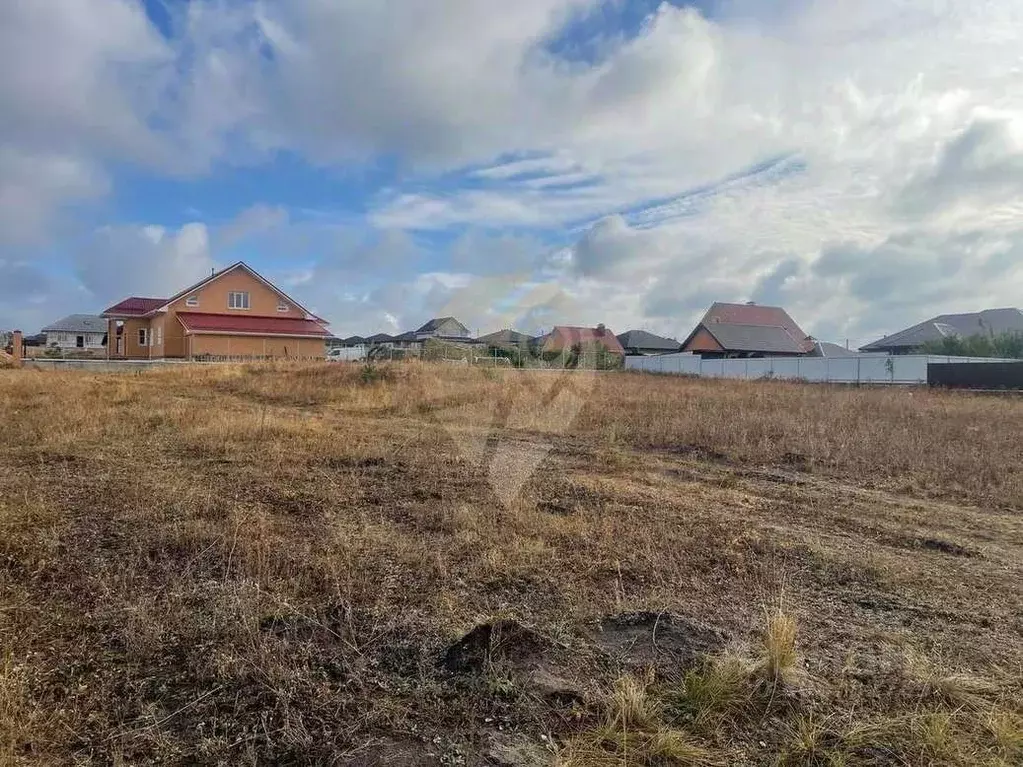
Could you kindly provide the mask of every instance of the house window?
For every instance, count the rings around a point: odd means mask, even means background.
[[[138,333],[138,344],[141,348],[147,346],[147,328],[139,328]]]
[[[157,346],[162,343],[162,328],[157,326],[154,331],[153,345]]]
[[[186,302],[185,303],[187,307],[198,307],[199,303],[198,296],[193,295],[186,298]]]
[[[282,313],[288,312],[290,308],[287,303],[279,302],[277,306],[277,311]]]
[[[241,309],[245,310],[249,309],[249,292],[229,292],[229,309]]]

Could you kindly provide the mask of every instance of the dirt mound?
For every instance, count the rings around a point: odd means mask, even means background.
[[[481,673],[491,665],[497,662],[523,667],[539,663],[551,643],[533,630],[513,620],[499,620],[478,625],[447,649],[439,664],[442,668],[455,673]]]
[[[563,667],[559,656],[566,650],[537,632],[512,620],[502,620],[478,625],[446,650],[438,665],[451,673],[481,675],[497,667],[511,676],[522,688],[535,698],[556,706],[569,706],[584,701],[584,691]]]
[[[668,665],[694,665],[703,655],[722,649],[728,638],[725,634],[713,628],[672,613],[636,612],[611,616],[601,620],[591,635],[593,642],[608,654],[629,666]]]

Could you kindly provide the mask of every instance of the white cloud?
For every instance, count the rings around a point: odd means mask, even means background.
[[[83,158],[70,155],[36,154],[24,154],[12,148],[0,147],[0,244],[9,245],[39,242],[51,221],[51,214],[56,208],[79,201],[94,199],[106,191],[109,183],[102,171]]]
[[[80,283],[95,298],[97,311],[128,296],[164,297],[201,279],[217,266],[211,254],[209,231],[203,223],[189,223],[176,230],[155,226],[131,226],[105,227],[97,231],[75,255],[75,268]]]

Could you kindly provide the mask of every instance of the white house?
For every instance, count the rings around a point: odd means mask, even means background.
[[[99,316],[76,314],[66,317],[43,328],[42,332],[46,338],[46,346],[67,349],[101,350],[107,346],[107,333],[108,327],[107,320]]]

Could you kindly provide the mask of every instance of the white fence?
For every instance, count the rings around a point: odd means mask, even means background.
[[[929,363],[955,362],[1004,362],[1008,360],[990,358],[952,357],[929,355],[907,355],[903,356],[869,355],[830,358],[786,357],[743,359],[704,359],[697,355],[684,353],[662,355],[626,357],[626,369],[660,373],[746,380],[771,379],[850,384],[927,384],[927,367]]]

